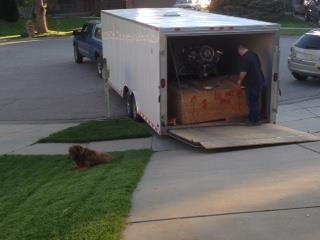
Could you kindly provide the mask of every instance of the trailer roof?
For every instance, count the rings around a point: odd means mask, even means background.
[[[281,29],[279,24],[243,18],[223,15],[184,9],[178,8],[134,8],[132,9],[103,10],[102,12],[109,14],[148,26],[156,29],[162,32],[168,32],[180,30],[203,31],[241,31],[245,30],[252,31],[275,31]]]

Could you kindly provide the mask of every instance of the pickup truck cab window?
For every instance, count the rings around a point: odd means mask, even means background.
[[[100,27],[96,27],[94,34],[94,37],[100,40],[102,39],[101,32],[101,28]]]

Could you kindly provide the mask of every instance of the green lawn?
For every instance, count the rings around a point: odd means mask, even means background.
[[[295,17],[288,15],[284,15],[279,22],[280,25],[281,23],[281,27],[280,34],[283,36],[299,36],[306,32],[312,28],[315,27],[314,25],[306,22]]]
[[[130,209],[132,194],[139,180],[143,174],[146,165],[151,155],[151,150],[135,150],[129,151],[112,153],[114,161],[110,164],[97,166],[86,170],[70,170],[74,164],[63,155],[51,156],[24,156],[12,155],[0,156],[0,239],[13,240],[21,239],[26,240],[42,240],[46,239],[55,240],[103,239],[112,240],[119,240]]]
[[[150,132],[142,123],[138,123],[130,119],[110,119],[102,121],[94,121],[83,123],[77,126],[68,128],[64,130],[52,134],[46,138],[38,140],[39,143],[46,143],[50,142],[55,143],[79,143],[97,141],[102,141],[120,139],[136,138],[147,137],[151,136]]]
[[[282,27],[291,27],[304,28],[308,28],[312,27],[312,25],[308,23],[293,16],[289,15],[285,15],[280,19],[279,23],[280,23]]]
[[[72,30],[82,27],[85,21],[89,20],[94,18],[90,17],[86,18],[76,17],[72,17],[58,18],[48,17],[48,27],[50,31],[47,35],[48,36],[61,36],[70,35],[72,34]],[[21,19],[17,22],[12,22],[14,23],[6,22],[0,19],[0,39],[3,38],[9,38],[20,37],[20,35],[25,33],[26,32],[25,25],[26,20],[25,19]]]

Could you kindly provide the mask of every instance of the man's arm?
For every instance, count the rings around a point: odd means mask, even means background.
[[[238,82],[237,82],[239,86],[242,86],[243,84],[243,82],[247,74],[247,72],[240,72]]]

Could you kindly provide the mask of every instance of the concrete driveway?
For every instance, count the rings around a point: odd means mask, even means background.
[[[320,230],[319,226],[320,218],[320,142],[308,143],[221,152],[203,152],[177,144],[175,149],[169,148],[155,153],[146,169],[145,174],[137,188],[134,194],[133,205],[122,240],[139,240],[143,239],[154,240],[175,240],[179,239],[190,240],[301,240],[320,240]],[[320,134],[320,116],[317,111],[320,105],[320,98],[297,103],[280,106],[279,111],[278,124],[318,135]]]
[[[124,240],[136,240],[140,239],[157,240],[163,239],[170,240],[184,239],[189,240],[201,239],[234,240],[257,240],[261,239],[302,240],[319,239],[320,235],[319,223],[320,217],[320,180],[319,176],[320,168],[320,144],[310,143],[309,144],[293,145],[218,153],[195,152],[194,150],[179,150],[155,153],[134,195],[133,206],[124,235]]]

